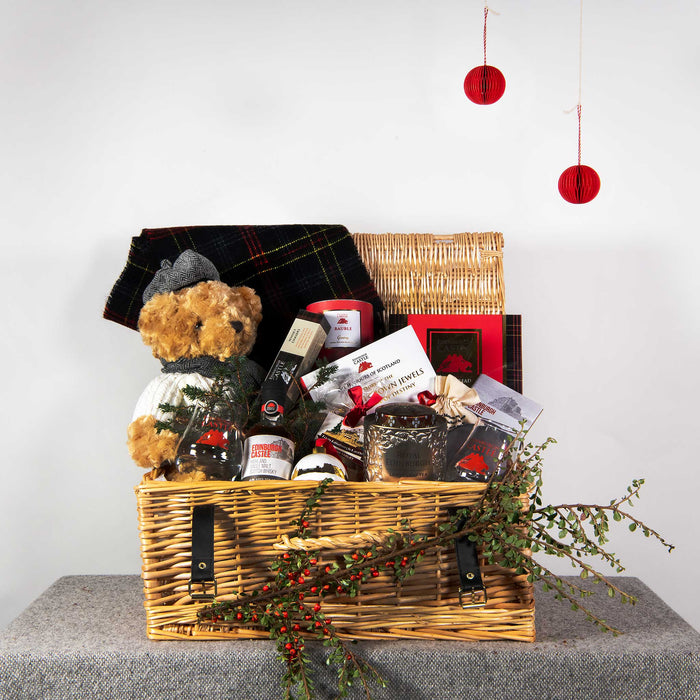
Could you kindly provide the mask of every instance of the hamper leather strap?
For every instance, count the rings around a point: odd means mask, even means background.
[[[214,505],[195,505],[192,510],[192,536],[191,575],[188,590],[190,597],[194,599],[209,599],[215,597],[217,593],[217,584],[214,574]],[[192,592],[193,583],[201,586],[201,592]],[[213,591],[207,591],[207,584],[213,584]]]
[[[459,597],[462,608],[483,607],[486,603],[487,598],[486,591],[481,576],[476,547],[465,535],[455,541],[455,546],[460,580]]]
[[[462,608],[484,607],[487,601],[487,596],[478,561],[477,549],[475,543],[469,540],[468,535],[455,539],[455,548],[460,582],[459,597]]]

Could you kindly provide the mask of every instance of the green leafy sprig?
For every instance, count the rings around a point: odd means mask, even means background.
[[[168,430],[181,435],[185,430],[196,407],[215,412],[229,419],[243,435],[260,419],[261,400],[258,387],[251,384],[242,368],[247,357],[231,357],[214,370],[214,381],[210,389],[189,385],[183,387],[182,392],[186,400],[182,405],[163,403],[158,406],[165,415],[164,419],[155,423],[157,431]],[[295,453],[297,459],[312,452],[316,434],[327,412],[325,403],[312,400],[303,392],[299,382],[295,380],[301,397],[291,409],[285,414],[283,424],[293,437],[296,446]],[[326,383],[337,369],[333,366],[318,360],[316,387]]]
[[[169,430],[182,435],[195,409],[199,407],[227,416],[236,427],[243,430],[258,418],[260,410],[260,401],[258,395],[258,388],[248,379],[243,367],[248,358],[242,357],[230,357],[214,369],[213,383],[210,389],[205,389],[199,386],[187,385],[181,389],[186,401],[177,405],[162,403],[159,408],[167,417],[163,420],[156,422],[155,427],[158,431]]]
[[[573,503],[554,505],[543,503],[542,458],[546,448],[556,441],[549,439],[539,446],[524,443],[522,432],[512,442],[504,461],[502,476],[487,483],[477,505],[455,511],[441,526],[436,536],[415,533],[406,519],[399,530],[388,530],[380,540],[347,551],[328,564],[321,561],[321,551],[296,547],[280,554],[270,565],[274,578],[257,590],[231,601],[216,603],[200,611],[200,619],[211,624],[252,624],[262,626],[277,643],[279,654],[286,667],[282,681],[286,697],[313,698],[313,679],[304,639],[316,639],[329,649],[325,663],[336,667],[340,697],[345,696],[353,683],[359,683],[369,699],[371,682],[383,683],[378,673],[353,650],[351,645],[339,637],[332,620],[322,609],[327,596],[358,596],[363,583],[388,570],[397,584],[415,571],[415,566],[428,550],[447,547],[454,539],[464,536],[475,542],[486,563],[504,567],[526,576],[529,582],[541,581],[544,591],[551,591],[556,599],[566,601],[603,631],[619,635],[619,631],[588,609],[584,601],[594,592],[560,577],[534,557],[544,554],[567,559],[583,578],[602,584],[610,597],[619,596],[622,603],[635,603],[635,597],[620,589],[609,577],[597,570],[590,560],[597,558],[618,573],[625,570],[618,556],[605,550],[612,522],[626,522],[632,531],[640,531],[672,551],[674,546],[629,512],[644,482],[635,479],[624,496],[610,501],[607,505]],[[323,503],[323,494],[330,480],[323,481],[310,495],[289,536],[294,541],[306,539],[313,510]]]
[[[514,569],[516,574],[526,574],[529,582],[542,581],[544,591],[553,591],[555,599],[569,601],[573,610],[580,610],[602,630],[616,635],[620,632],[595,615],[580,600],[592,596],[592,591],[564,580],[535,558],[540,553],[568,560],[583,580],[589,578],[595,583],[602,583],[610,597],[620,596],[621,602],[634,604],[637,599],[622,590],[609,578],[595,568],[590,559],[598,559],[620,573],[625,570],[619,558],[605,549],[611,522],[628,522],[630,531],[641,530],[645,536],[654,538],[670,551],[674,548],[657,532],[627,511],[640,496],[643,479],[634,480],[623,497],[611,500],[608,505],[572,503],[555,505],[544,504],[542,494],[542,457],[546,448],[556,441],[550,438],[538,447],[523,443],[522,431],[512,442],[507,458],[505,472],[501,480],[489,483],[478,506],[461,512],[469,538],[477,544],[487,562]]]

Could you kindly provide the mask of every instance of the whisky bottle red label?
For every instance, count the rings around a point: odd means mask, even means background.
[[[291,474],[294,460],[294,442],[282,436],[261,433],[249,437],[245,440],[241,480],[274,479],[289,479]]]

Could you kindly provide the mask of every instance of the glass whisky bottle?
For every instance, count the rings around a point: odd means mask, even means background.
[[[290,478],[294,462],[295,443],[291,435],[283,425],[285,386],[281,381],[265,381],[261,389],[262,402],[260,419],[247,434],[243,449],[243,455],[241,471],[241,480],[258,480],[277,479],[286,480]]]

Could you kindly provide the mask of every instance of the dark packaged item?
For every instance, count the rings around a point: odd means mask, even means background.
[[[296,401],[300,393],[299,384],[300,377],[310,371],[324,345],[330,326],[323,314],[314,313],[300,309],[264,381],[281,381],[285,387],[285,395],[282,402],[283,406],[289,410]]]
[[[492,479],[499,480],[505,471],[508,451],[513,440],[522,437],[523,432],[530,428],[542,411],[542,407],[537,403],[482,373],[475,382],[473,387],[480,399],[478,403],[466,406],[466,410],[473,414],[472,424],[464,424],[451,431],[448,440],[448,455],[445,481],[464,481],[487,482]]]
[[[337,419],[337,430],[320,431],[318,437],[327,443],[327,450],[339,458],[346,470],[348,481],[364,481],[365,477],[363,461],[363,444],[357,428],[353,429],[343,430],[341,420]]]

